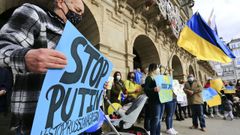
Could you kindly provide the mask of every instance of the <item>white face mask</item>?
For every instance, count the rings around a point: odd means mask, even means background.
[[[194,79],[194,77],[190,77],[191,78],[187,78],[189,79],[187,80],[192,82]]]
[[[122,77],[118,75],[117,77],[116,75],[116,79],[119,81],[121,78]]]
[[[160,69],[158,67],[154,72],[155,75],[159,75],[160,73]]]

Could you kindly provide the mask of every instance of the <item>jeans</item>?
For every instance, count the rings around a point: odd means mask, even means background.
[[[194,104],[196,105],[191,105],[192,115],[192,120],[193,126],[198,127],[198,118],[200,122],[200,127],[203,128],[205,128],[206,127],[205,122],[203,111],[203,105],[201,104]]]
[[[161,120],[164,112],[165,104],[157,103],[159,104],[150,104],[149,103],[152,114],[151,112],[150,130],[150,134],[153,135],[160,135],[161,125]]]
[[[232,111],[224,111],[224,116],[225,120],[229,115],[232,120],[234,117]]]
[[[151,119],[150,114],[152,113],[149,113],[150,108],[149,103],[146,103],[145,106],[144,110],[145,109],[144,125],[144,128],[148,131],[150,131],[150,121]]]
[[[165,121],[167,129],[169,129],[173,127],[173,117],[176,107],[176,99],[173,99],[172,101],[165,103],[166,117]]]

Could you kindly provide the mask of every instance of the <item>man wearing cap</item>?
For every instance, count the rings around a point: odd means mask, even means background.
[[[187,95],[188,100],[188,104],[190,105],[192,112],[192,121],[193,125],[189,128],[193,129],[197,129],[198,127],[198,118],[200,122],[200,126],[202,131],[206,131],[205,128],[206,128],[204,116],[203,111],[203,104],[202,93],[202,89],[203,89],[200,83],[196,80],[192,74],[190,74],[187,79],[189,80],[185,83],[184,90],[184,91]]]

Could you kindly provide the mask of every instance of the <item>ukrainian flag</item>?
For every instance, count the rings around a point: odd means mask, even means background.
[[[197,59],[215,61],[223,63],[228,63],[232,61],[232,58],[236,58],[235,57],[229,48],[225,45],[224,44],[217,35],[207,24],[202,18],[198,12],[191,17],[191,18],[181,32],[178,41],[178,46],[182,47],[193,55],[197,57]]]

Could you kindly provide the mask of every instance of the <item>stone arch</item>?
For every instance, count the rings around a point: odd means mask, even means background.
[[[77,27],[80,32],[89,40],[92,44],[93,45],[99,49],[100,38],[100,34],[98,25],[96,19],[87,3],[88,2],[84,3],[85,7],[85,10],[83,15],[83,19],[79,25]]]
[[[133,54],[135,55],[134,62],[134,68],[138,68],[138,67],[142,68],[146,67],[151,63],[161,64],[160,63],[160,59],[158,51],[153,41],[148,36],[144,35],[138,35],[135,39],[133,43]]]
[[[93,9],[94,8],[92,4],[89,3],[89,1],[84,1],[85,9],[85,13],[84,13],[82,22],[78,25],[78,28],[81,33],[94,45],[98,45],[100,41],[100,36],[99,25],[95,18],[96,14]],[[12,1],[7,0],[3,0],[0,2],[0,6],[1,5],[5,7],[0,10],[0,13],[4,12],[4,11],[13,7],[17,7],[24,3],[28,2],[31,3],[36,4],[42,7],[43,7],[49,4],[49,1],[47,0],[37,0],[33,1],[29,0],[14,0],[16,1],[10,0]]]
[[[192,65],[189,65],[189,74],[193,74],[194,77],[196,77],[196,74],[195,73]]]
[[[172,75],[173,73],[173,79],[176,79],[180,81],[180,80],[184,80],[184,76],[183,69],[181,61],[177,55],[174,55],[172,59],[172,64],[171,62],[173,71]]]

